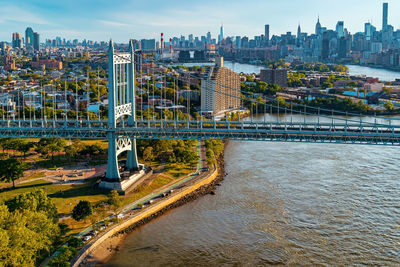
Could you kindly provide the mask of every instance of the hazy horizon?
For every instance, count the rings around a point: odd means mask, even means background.
[[[45,39],[53,39],[58,36],[68,39],[87,39],[101,41],[106,41],[110,38],[117,42],[126,42],[131,38],[159,38],[160,33],[164,32],[166,39],[176,36],[192,34],[196,36],[205,35],[209,30],[215,39],[219,32],[219,27],[223,23],[225,30],[225,36],[245,35],[251,37],[263,34],[265,24],[269,24],[271,36],[275,33],[279,35],[288,31],[296,34],[299,22],[303,32],[313,33],[317,19],[319,14],[322,26],[334,29],[338,20],[345,20],[345,27],[352,33],[363,31],[365,22],[371,21],[378,30],[382,28],[382,2],[389,2],[389,23],[397,29],[400,25],[400,18],[394,15],[400,8],[400,1],[355,0],[351,1],[337,0],[334,4],[319,0],[288,0],[278,2],[274,0],[250,0],[246,1],[232,0],[213,1],[209,0],[197,1],[185,1],[181,0],[165,1],[155,0],[151,1],[137,0],[126,1],[118,0],[111,1],[97,0],[95,6],[90,0],[73,0],[63,1],[41,0],[39,4],[34,0],[21,0],[17,2],[9,0],[3,0],[0,12],[0,41],[10,41],[13,32],[20,32],[23,37],[26,27],[31,27],[40,34],[42,43]]]

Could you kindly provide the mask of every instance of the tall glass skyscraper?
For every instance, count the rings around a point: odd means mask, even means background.
[[[223,25],[221,25],[219,37],[218,35],[218,42],[221,43],[221,42],[224,38],[224,30]]]
[[[388,3],[383,3],[383,18],[382,29],[384,32],[387,28],[388,24]]]
[[[33,47],[34,45],[34,32],[31,27],[27,27],[29,28],[26,28],[25,35],[25,44],[26,48]]]
[[[344,37],[344,21],[338,21],[337,25],[336,26],[336,31],[338,35],[339,38]]]

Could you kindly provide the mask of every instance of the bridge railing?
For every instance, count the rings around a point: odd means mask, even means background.
[[[226,121],[204,120],[199,121],[195,120],[137,120],[134,124],[136,128],[140,128],[169,129],[173,128],[178,129],[208,129],[212,128],[217,129],[236,130],[240,129],[244,130],[249,129],[264,130],[280,128],[288,130],[293,128],[316,129],[323,129],[327,128],[332,129],[332,131],[340,129],[345,130],[353,130],[357,129],[361,132],[368,129],[369,130],[373,129],[380,131],[384,129],[396,132],[400,130],[400,125],[397,125],[374,122],[367,122],[345,121],[340,122],[330,121],[295,121],[291,120],[287,121],[256,121],[252,120],[240,121]],[[44,120],[0,120],[0,127],[13,129],[34,128],[54,128],[63,129],[68,128],[72,130],[80,128],[93,128],[94,130],[109,129],[108,121],[102,120]],[[116,127],[123,128],[128,128],[128,122],[125,120],[119,120]]]

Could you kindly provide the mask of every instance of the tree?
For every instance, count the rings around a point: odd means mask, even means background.
[[[54,267],[69,267],[70,265],[70,261],[77,252],[76,248],[73,247],[63,246],[60,251],[60,252],[57,256],[50,260],[49,265],[49,266]]]
[[[72,217],[77,221],[80,221],[84,219],[93,214],[93,209],[91,203],[88,201],[80,201],[73,209]]]
[[[14,158],[8,158],[10,159],[1,160],[0,163],[1,168],[0,169],[0,180],[13,183],[13,188],[15,188],[15,181],[23,176],[25,168],[24,164]]]
[[[80,238],[74,237],[72,237],[68,242],[68,246],[75,248],[79,248],[79,247],[83,246],[84,243],[83,242]]]
[[[393,88],[389,87],[384,87],[383,90],[383,92],[389,95],[392,94],[393,90]]]
[[[36,151],[46,157],[50,154],[51,154],[52,160],[54,159],[54,155],[56,152],[60,152],[64,149],[65,145],[65,140],[63,139],[56,139],[42,138],[36,145]]]
[[[18,210],[28,210],[36,212],[41,212],[45,213],[48,217],[54,219],[56,223],[58,219],[58,214],[56,206],[43,190],[37,190],[37,191],[21,194],[11,199],[6,201],[6,204],[11,212]]]
[[[45,213],[28,210],[18,210],[11,212],[6,205],[0,205],[0,240],[1,244],[0,249],[0,266],[35,266],[37,259],[50,251],[53,246],[54,242],[59,235],[60,231],[58,226],[51,218],[47,217]]]
[[[394,109],[394,104],[390,102],[386,102],[385,104],[384,102],[384,107],[386,110],[387,111],[393,111]]]
[[[330,82],[326,81],[322,84],[321,88],[322,86],[322,89],[332,88],[333,86],[334,85]]]
[[[118,210],[121,207],[122,203],[121,198],[120,200],[119,194],[116,190],[112,190],[108,196],[108,203],[114,207],[114,211]]]
[[[24,158],[25,158],[27,153],[34,147],[34,143],[33,142],[21,141],[21,143],[19,143],[17,150],[22,153]]]
[[[88,155],[86,154],[93,156],[100,155],[105,153],[105,151],[98,142],[94,144],[85,146],[79,153],[82,155]]]
[[[74,158],[78,155],[78,151],[77,148],[73,145],[69,145],[71,146],[66,146],[65,149],[66,156],[67,156],[69,160],[74,159],[76,159]]]
[[[349,81],[351,82],[347,82],[347,86],[352,87],[358,87],[359,85],[360,84],[356,81]]]
[[[144,161],[150,161],[154,159],[153,151],[153,147],[148,146],[143,152],[143,156],[142,157]]]

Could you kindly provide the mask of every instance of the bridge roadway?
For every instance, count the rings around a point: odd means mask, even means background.
[[[107,139],[108,132],[115,132],[119,138],[154,139],[221,140],[250,141],[295,142],[324,143],[359,144],[400,146],[400,125],[381,124],[364,122],[360,123],[354,122],[337,123],[303,122],[260,122],[242,121],[238,122],[212,121],[136,121],[134,126],[128,126],[125,121],[119,122],[114,130],[108,127],[108,121],[67,120],[39,120],[35,121],[25,120],[0,120],[0,137],[27,138],[55,138],[78,139]]]

